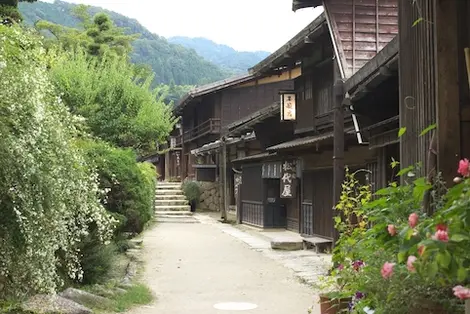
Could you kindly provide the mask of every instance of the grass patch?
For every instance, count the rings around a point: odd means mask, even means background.
[[[128,310],[133,307],[139,305],[144,305],[148,304],[153,301],[153,296],[151,290],[146,286],[142,284],[137,284],[128,289],[125,293],[116,297],[115,302],[115,306],[114,311],[118,312],[122,312]]]

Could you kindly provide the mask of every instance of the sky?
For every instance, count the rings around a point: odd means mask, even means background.
[[[210,39],[220,44],[225,44],[239,51],[254,51],[261,50],[273,52],[286,43],[319,15],[322,11],[322,7],[303,9],[294,13],[291,9],[293,0],[155,0],[65,0],[69,2],[99,6],[138,20],[143,25],[151,31],[161,36],[168,37],[176,36],[203,37]]]

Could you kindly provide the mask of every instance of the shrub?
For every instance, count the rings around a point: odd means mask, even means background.
[[[125,149],[115,148],[103,142],[98,142],[90,140],[82,140],[79,145],[83,148],[92,163],[96,166],[99,176],[99,180],[100,188],[108,193],[102,197],[102,202],[106,209],[113,214],[116,219],[120,222],[117,232],[129,232],[138,233],[142,232],[145,224],[152,218],[154,210],[153,206],[155,186],[156,181],[155,176],[155,169],[152,164],[146,163],[140,164],[136,162],[136,156],[133,151]]]
[[[360,193],[347,193],[355,181],[350,175],[343,186],[344,191],[342,200],[337,208],[343,212],[348,211],[365,218],[370,228],[363,228],[359,225],[348,229],[344,216],[336,218],[341,235],[334,252],[334,260],[340,265],[331,273],[337,280],[343,283],[342,295],[353,296],[354,313],[363,313],[366,308],[373,309],[377,313],[423,313],[432,309],[448,313],[463,313],[463,302],[457,298],[470,298],[470,290],[462,287],[469,284],[468,269],[470,262],[469,250],[470,246],[470,214],[468,210],[470,203],[470,163],[464,161],[463,171],[465,179],[455,179],[463,182],[453,187],[443,195],[439,193],[433,193],[435,212],[431,217],[422,209],[423,197],[432,187],[424,178],[414,179],[409,173],[411,168],[400,171],[401,175],[408,175],[404,185],[399,186],[395,183],[377,192],[375,200],[356,201],[362,197]],[[456,291],[452,292],[452,287],[458,287]],[[438,181],[435,186],[443,186]]]
[[[53,292],[62,283],[59,274],[60,264],[68,277],[80,279],[82,275],[78,245],[81,240],[88,235],[90,222],[94,224],[99,242],[107,240],[112,228],[112,220],[98,201],[99,190],[96,175],[81,152],[75,145],[74,138],[77,134],[77,122],[60,100],[48,78],[46,61],[48,57],[38,38],[17,26],[0,26],[0,218],[0,298],[19,296],[37,292]]]
[[[200,201],[201,191],[200,186],[196,181],[186,180],[188,181],[183,182],[182,186],[183,192],[189,202],[196,202],[197,205]]]
[[[157,97],[160,90],[150,90],[152,77],[148,77],[142,82],[140,77],[136,73],[136,68],[125,58],[106,58],[102,59],[90,58],[85,52],[79,50],[59,53],[58,60],[52,63],[52,78],[58,90],[63,94],[64,102],[70,108],[72,112],[86,118],[86,123],[94,135],[117,146],[131,148],[143,154],[155,151],[157,141],[163,141],[172,129],[176,121],[171,112],[171,107],[164,104],[162,97]]]

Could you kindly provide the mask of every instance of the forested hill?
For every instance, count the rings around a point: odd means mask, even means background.
[[[180,45],[170,43],[164,38],[152,33],[140,24],[137,20],[126,17],[120,14],[96,7],[90,7],[90,12],[92,15],[99,12],[105,12],[110,15],[117,26],[128,28],[130,33],[138,33],[142,36],[133,43],[134,51],[132,57],[132,62],[150,65],[155,73],[155,79],[156,83],[170,84],[172,82],[178,85],[200,85],[226,78],[234,73],[228,70],[222,68],[206,60],[191,49],[186,48]],[[69,27],[77,27],[80,21],[71,14],[71,9],[76,5],[61,1],[55,1],[55,3],[36,2],[34,3],[20,3],[19,7],[26,23],[31,25],[40,19],[46,20]]]
[[[181,37],[173,37],[168,39],[169,42],[182,45],[188,48],[194,49],[197,53],[206,59],[223,68],[238,73],[244,72],[249,68],[256,64],[268,56],[270,53],[265,51],[245,52],[236,50],[228,46],[219,44],[205,38],[195,38]]]

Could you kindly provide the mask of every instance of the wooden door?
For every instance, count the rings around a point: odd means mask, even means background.
[[[326,170],[321,170],[313,172],[312,177],[313,198],[312,202],[313,222],[313,234],[316,235],[329,238],[333,238],[333,173],[331,168]]]
[[[284,199],[284,204],[286,208],[287,229],[291,231],[297,232],[301,231],[299,230],[300,218],[299,202],[300,188],[301,184],[297,184],[296,186],[297,190],[295,196],[296,194],[296,197],[291,199]]]

